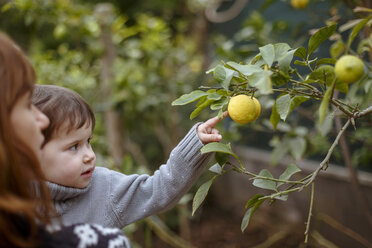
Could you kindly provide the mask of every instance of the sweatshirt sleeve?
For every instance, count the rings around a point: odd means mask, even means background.
[[[167,162],[159,167],[152,176],[148,175],[126,175],[115,172],[110,173],[110,180],[109,178],[110,190],[109,194],[111,206],[121,227],[149,216],[163,211],[175,206],[180,199],[191,187],[202,172],[209,159],[212,154],[201,154],[200,149],[204,146],[197,136],[196,128],[201,123],[196,123],[175,148],[173,149]]]

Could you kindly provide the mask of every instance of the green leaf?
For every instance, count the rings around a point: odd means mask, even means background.
[[[346,53],[347,53],[353,41],[356,36],[365,25],[372,17],[372,15],[369,15],[368,17],[360,21],[353,29],[349,36],[348,41],[346,47]]]
[[[283,94],[285,95],[281,95],[276,99],[275,103],[276,111],[282,120],[285,121],[287,117],[293,110],[296,107],[300,104],[310,99],[310,97],[306,96],[296,96],[292,97],[291,98],[289,94]],[[273,116],[273,118],[276,118],[276,116]],[[273,119],[273,122],[277,120]],[[273,111],[272,114],[273,115]]]
[[[294,164],[289,164],[285,171],[281,174],[279,178],[280,180],[284,180],[288,181],[291,177],[293,175],[296,173],[301,171],[301,169],[300,169]],[[279,182],[278,181],[277,187],[278,187],[283,184],[285,183]]]
[[[200,151],[201,151],[201,155],[202,154],[213,152],[219,152],[229,154],[235,156],[236,156],[233,152],[231,148],[230,143],[226,144],[219,142],[211,142],[202,147]]]
[[[355,12],[368,12],[366,13],[371,12],[372,12],[372,9],[370,8],[363,7],[359,6],[356,7],[352,10]]]
[[[294,64],[298,65],[307,66],[307,63],[304,61],[295,60],[294,63]]]
[[[218,118],[221,119],[222,119],[224,113],[223,108],[221,108],[218,113]]]
[[[304,153],[306,149],[306,140],[302,137],[294,137],[296,138],[292,138],[289,140],[290,152],[295,159],[295,160],[299,160],[302,156]]]
[[[196,105],[196,108],[200,106],[206,102],[207,100],[207,96],[203,96],[203,98],[202,96]]]
[[[290,50],[292,51],[288,51],[285,56],[280,58],[278,61],[279,69],[287,74],[289,74],[288,73],[290,69],[290,65],[292,61],[295,50]]]
[[[11,8],[12,8],[13,3],[11,2],[7,2],[9,3],[4,4],[1,9],[1,12],[5,12]]]
[[[328,88],[321,102],[319,109],[319,120],[320,124],[322,124],[326,115],[328,108],[329,103],[329,99],[331,95],[332,91],[333,86],[334,88],[335,81],[333,81],[332,86],[328,87]]]
[[[276,130],[277,124],[278,124],[280,120],[280,116],[277,111],[276,102],[275,100],[273,107],[272,108],[271,116],[270,117],[270,121],[272,125],[274,130]]]
[[[331,57],[335,59],[337,58],[344,52],[345,46],[344,42],[340,39],[338,40],[331,45],[330,50]]]
[[[208,73],[213,72],[215,80],[225,89],[228,89],[229,86],[233,77],[234,71],[224,67],[224,66],[219,65],[214,68],[206,72]]]
[[[337,82],[335,86],[335,90],[336,89],[341,92],[346,93],[348,93],[348,87],[349,85],[347,83]]]
[[[316,63],[317,68],[319,65],[326,64],[332,64],[334,65],[336,61],[336,59],[332,58],[321,58],[323,59],[319,59]]]
[[[276,165],[287,153],[289,149],[289,147],[288,140],[284,138],[284,139],[275,146],[274,149],[271,154],[270,160],[270,164],[272,165]]]
[[[252,216],[258,207],[262,204],[263,200],[259,201],[257,201],[255,205],[251,208],[248,209],[245,214],[242,220],[241,226],[241,230],[243,233],[246,228],[247,228],[252,217]]]
[[[333,122],[333,118],[327,118],[327,116],[324,120],[324,121],[321,125],[318,121],[316,124],[316,128],[319,133],[323,136],[326,136],[332,129]],[[329,113],[328,115],[333,115],[333,113]]]
[[[217,110],[221,109],[228,104],[228,98],[226,97],[224,97],[220,100],[215,102],[210,106],[211,110]]]
[[[306,58],[306,54],[307,54],[306,48],[302,47],[300,47],[296,49],[295,50],[294,56],[300,57],[300,58],[304,59]]]
[[[319,60],[316,58],[315,58],[311,60],[308,60],[308,64],[312,64],[317,61]]]
[[[264,71],[258,66],[256,65],[243,65],[233,62],[228,62],[224,65],[230,68],[243,75],[248,76],[258,72]]]
[[[260,53],[258,54],[253,58],[252,59],[250,62],[251,65],[257,65],[255,64],[259,61],[263,61],[262,56]],[[262,64],[257,64],[259,66]]]
[[[212,103],[215,101],[213,100],[206,100],[206,101],[199,105],[197,107],[190,115],[190,119],[192,120],[193,119],[200,114],[200,112]]]
[[[224,89],[228,89],[229,87],[234,74],[234,71],[220,65],[214,69],[214,77],[220,84]]]
[[[272,198],[276,199],[281,200],[283,201],[286,201],[288,198],[288,194],[283,194],[281,195],[277,195]]]
[[[296,107],[300,104],[310,99],[310,97],[308,96],[294,96],[291,100],[291,104],[289,113],[292,112],[295,107]]]
[[[271,66],[274,61],[275,57],[275,53],[274,46],[271,44],[269,44],[259,48],[261,54],[263,59],[267,63],[270,68]]]
[[[290,81],[291,77],[291,76],[288,75],[288,71],[286,72],[284,72],[280,70],[275,72],[271,75],[272,84],[278,87],[282,86],[286,84]]]
[[[284,94],[286,95],[281,96],[277,99],[276,100],[276,107],[277,111],[280,116],[280,118],[284,121],[285,121],[288,114],[290,110],[291,100],[291,98],[289,94]]]
[[[215,154],[215,159],[217,163],[221,166],[223,166],[229,159],[229,154],[225,153],[217,152]]]
[[[220,65],[219,65],[214,69],[213,74],[215,80],[221,83],[222,82],[226,79],[226,73],[224,67]]]
[[[336,31],[337,25],[338,24],[332,24],[334,25],[327,26],[320,29],[315,33],[312,35],[309,41],[308,46],[308,56],[314,52],[319,46],[322,43],[326,40]]]
[[[190,93],[182,95],[182,96],[172,102],[172,106],[179,105],[184,105],[195,101],[204,96],[208,95],[209,94],[205,92],[200,90],[195,90]]]
[[[276,182],[274,181],[269,180],[265,179],[256,179],[253,181],[253,185],[260,188],[271,190],[276,190]],[[264,169],[260,171],[259,176],[270,178],[273,178],[272,174],[266,169]]]
[[[223,174],[222,173],[222,167],[217,163],[215,164],[209,168],[209,172],[210,171],[219,175]]]
[[[272,88],[272,84],[270,76],[272,72],[267,70],[263,70],[260,72],[255,73],[248,77],[249,84],[252,86],[257,88],[262,95],[269,94],[270,94],[273,92]]]
[[[221,99],[222,95],[218,93],[212,93],[207,95],[207,99],[212,100],[213,100],[217,101]]]
[[[250,199],[248,201],[245,206],[246,209],[253,207],[258,201],[261,201],[258,199],[264,196],[263,194],[258,194],[256,195]]]
[[[205,199],[212,184],[216,176],[211,179],[203,184],[201,186],[197,191],[193,199],[192,208],[192,216],[200,206]]]
[[[277,43],[273,45],[275,46],[274,47],[275,57],[274,61],[279,61],[286,57],[288,54],[289,49],[290,51],[290,46],[286,43]]]

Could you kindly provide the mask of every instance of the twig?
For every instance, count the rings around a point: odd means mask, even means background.
[[[366,214],[366,218],[368,223],[369,223],[370,227],[372,227],[372,220],[371,209],[369,205],[368,201],[360,186],[357,175],[357,172],[352,163],[351,159],[350,152],[345,136],[340,137],[340,146],[342,153],[343,159],[345,164],[348,169],[351,183],[356,196],[363,209]],[[339,131],[341,128],[341,121],[339,117],[335,118],[336,129]]]
[[[346,227],[334,219],[330,216],[322,213],[318,213],[320,214],[317,214],[317,218],[323,221],[331,226],[337,230],[343,233],[357,241],[362,244],[366,247],[372,247],[372,245],[369,241],[364,238],[358,233],[347,227]]]
[[[287,235],[291,235],[290,234],[288,230],[283,230],[274,234],[267,238],[264,242],[257,245],[251,248],[267,248],[271,247],[277,242],[281,240],[287,236]]]
[[[360,112],[354,113],[353,118],[356,119],[361,117],[372,113],[372,105],[362,111]]]
[[[233,164],[229,163],[230,165],[234,166],[233,170],[234,170],[247,175],[251,176],[253,177],[248,180],[253,180],[258,179],[267,180],[277,182],[279,182],[291,184],[300,184],[304,185],[307,184],[303,181],[292,181],[279,179],[262,176],[255,174],[244,169],[242,169],[237,166]]]
[[[309,180],[305,186],[307,187],[309,185],[313,182],[320,171],[321,170],[327,165],[332,154],[338,143],[340,138],[343,134],[349,125],[350,125],[351,121],[349,118],[348,120],[339,132],[336,138],[328,151],[327,155],[326,156],[322,162],[320,164],[318,168],[314,171],[312,176]]]
[[[313,206],[314,196],[314,181],[312,184],[311,192],[310,205],[308,217],[306,224],[306,229],[304,235],[305,233],[305,242],[307,245],[308,241],[308,236],[310,228],[311,219]]]
[[[347,110],[336,101],[335,100],[334,98],[330,98],[330,102],[336,106],[346,115],[350,117],[353,117],[354,115],[353,113]]]
[[[252,180],[259,179],[272,181],[285,183],[292,184],[301,184],[305,185],[307,183],[300,181],[291,181],[279,179],[266,177],[262,176],[256,176],[249,179]],[[243,173],[245,173],[244,171]]]
[[[303,186],[299,187],[298,187],[287,190],[281,191],[277,193],[272,194],[267,196],[260,197],[259,200],[274,199],[275,197],[285,195],[289,193],[297,191],[300,191],[305,187]]]
[[[311,234],[312,238],[320,245],[323,247],[332,248],[337,248],[339,247],[327,239],[322,236],[318,231],[314,230],[313,230]]]

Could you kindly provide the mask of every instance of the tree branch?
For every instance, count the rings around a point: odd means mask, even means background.
[[[309,180],[307,184],[304,186],[307,186],[311,184],[313,182],[320,171],[321,170],[327,165],[331,156],[339,141],[341,137],[349,125],[350,125],[351,121],[349,118],[348,120],[339,132],[337,136],[324,159],[320,164],[318,168],[314,171],[312,176]]]
[[[355,119],[368,115],[372,113],[372,105],[362,111],[360,112],[358,112],[354,113],[353,118]]]
[[[312,184],[311,193],[310,204],[308,218],[306,224],[306,229],[304,235],[305,233],[305,243],[308,243],[308,236],[310,228],[310,225],[312,213],[314,197],[314,181]]]

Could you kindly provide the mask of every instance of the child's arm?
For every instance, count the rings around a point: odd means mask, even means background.
[[[197,133],[200,140],[204,145],[209,143],[212,142],[218,142],[222,140],[222,137],[219,132],[218,129],[214,128],[217,123],[228,115],[228,111],[224,112],[222,117],[221,119],[217,116],[212,118],[205,122],[201,124],[197,127]]]
[[[200,149],[207,143],[221,140],[219,133],[215,126],[220,120],[217,116],[204,122],[194,125],[186,135],[172,151],[166,164],[161,165],[152,176],[148,175],[125,175],[111,171],[109,177],[104,185],[109,185],[109,189],[101,192],[110,198],[109,202],[117,218],[117,227],[122,227],[151,215],[164,211],[176,205],[179,200],[191,187],[203,171],[209,159],[213,153],[201,154]],[[226,117],[227,111],[222,117]]]

